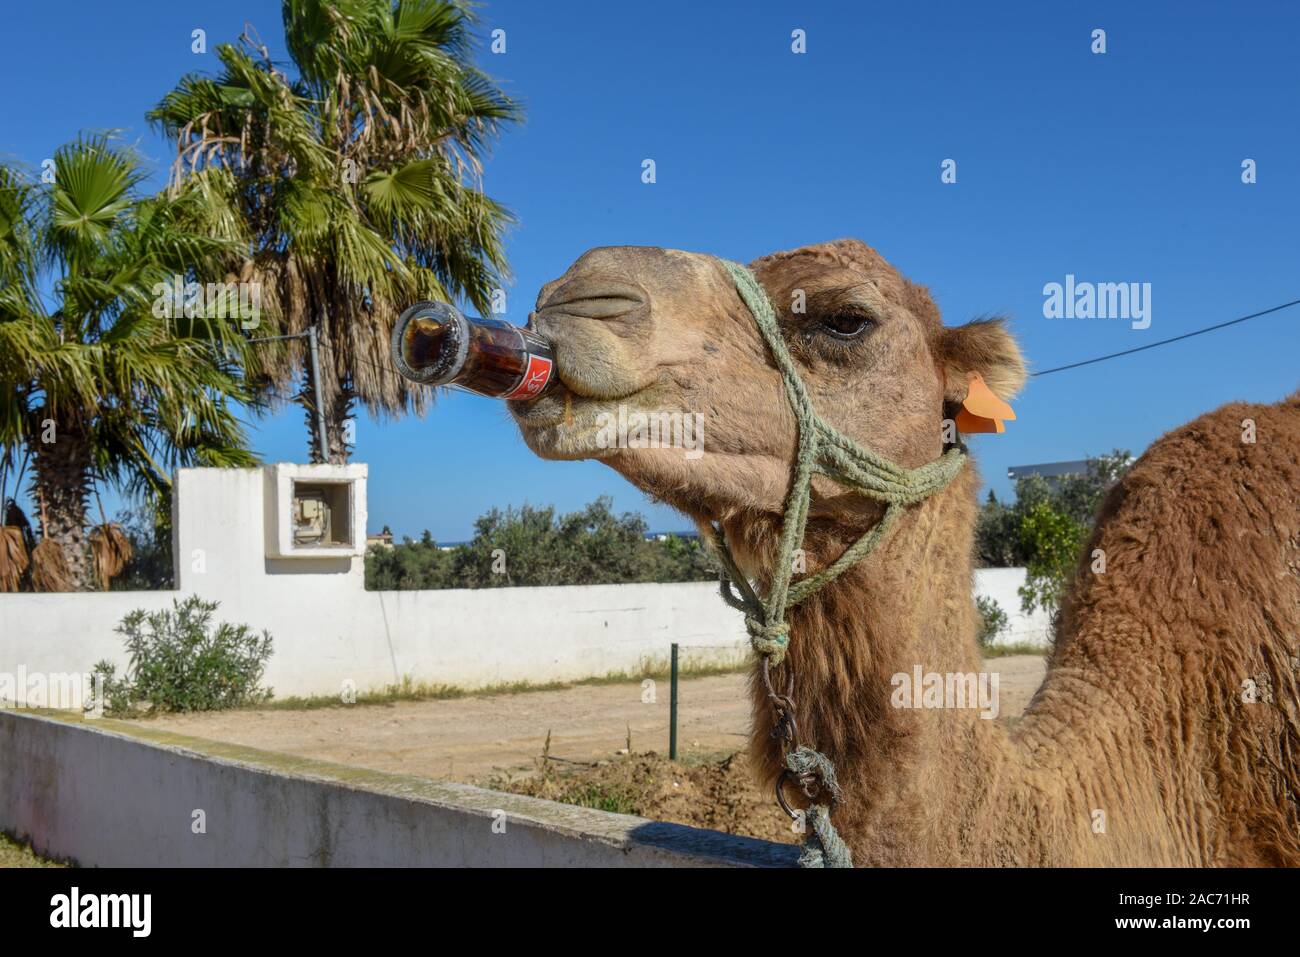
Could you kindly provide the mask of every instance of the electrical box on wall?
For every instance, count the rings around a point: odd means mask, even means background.
[[[267,468],[267,552],[269,557],[288,558],[348,557],[364,555],[366,512],[365,496],[367,469],[366,465],[301,465],[280,463]]]

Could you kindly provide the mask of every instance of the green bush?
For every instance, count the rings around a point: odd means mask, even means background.
[[[977,632],[979,646],[983,649],[992,646],[999,635],[1003,633],[1009,626],[1009,620],[1007,615],[995,600],[986,596],[977,596],[975,601],[980,617]]]
[[[213,615],[219,604],[194,596],[173,602],[173,609],[153,612],[138,609],[126,615],[115,629],[124,639],[130,662],[125,676],[118,678],[114,665],[101,660],[93,671],[102,678],[104,704],[108,710],[120,713],[134,712],[143,706],[152,711],[188,712],[225,709],[268,700],[273,692],[258,686],[272,651],[272,637],[265,631],[258,635],[247,626],[222,622],[213,626]]]
[[[978,567],[1000,568],[1021,566],[1025,564],[1025,557],[1020,543],[1019,530],[1021,514],[1015,507],[1006,505],[998,501],[991,489],[986,500],[977,517],[975,532],[976,563]]]

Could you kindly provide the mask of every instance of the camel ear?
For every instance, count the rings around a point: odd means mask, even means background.
[[[966,397],[971,375],[978,374],[997,397],[1009,401],[1020,389],[1026,380],[1026,366],[1018,345],[1001,318],[976,319],[962,326],[944,328],[940,334],[937,357],[944,380],[944,394],[947,401],[959,403]]]

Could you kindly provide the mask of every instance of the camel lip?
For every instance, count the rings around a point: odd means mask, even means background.
[[[536,428],[569,424],[575,409],[586,409],[624,402],[646,392],[645,388],[637,389],[625,395],[595,395],[572,386],[565,379],[560,369],[551,384],[538,395],[530,399],[507,400],[506,405],[509,412],[521,428]]]
[[[558,402],[562,408],[569,403],[574,393],[563,381],[562,377],[557,374],[550,384],[540,393],[532,398],[511,400],[506,400],[506,406],[512,417],[522,426],[534,427],[554,423],[554,417],[551,410]]]
[[[620,279],[602,275],[579,275],[559,285],[544,300],[537,303],[536,312],[551,316],[564,316],[587,319],[611,319],[624,316],[646,307],[650,298],[644,289]]]
[[[545,460],[568,461],[600,459],[609,453],[595,442],[592,421],[602,404],[599,400],[585,399],[560,386],[526,402],[511,401],[506,404],[525,443],[534,454]]]

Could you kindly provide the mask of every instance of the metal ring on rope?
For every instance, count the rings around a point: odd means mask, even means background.
[[[775,790],[776,800],[782,809],[794,822],[800,819],[799,812],[792,808],[792,807],[786,799],[784,793],[784,786],[787,780],[793,777],[792,772],[787,769],[782,771],[778,777],[775,784]]]

